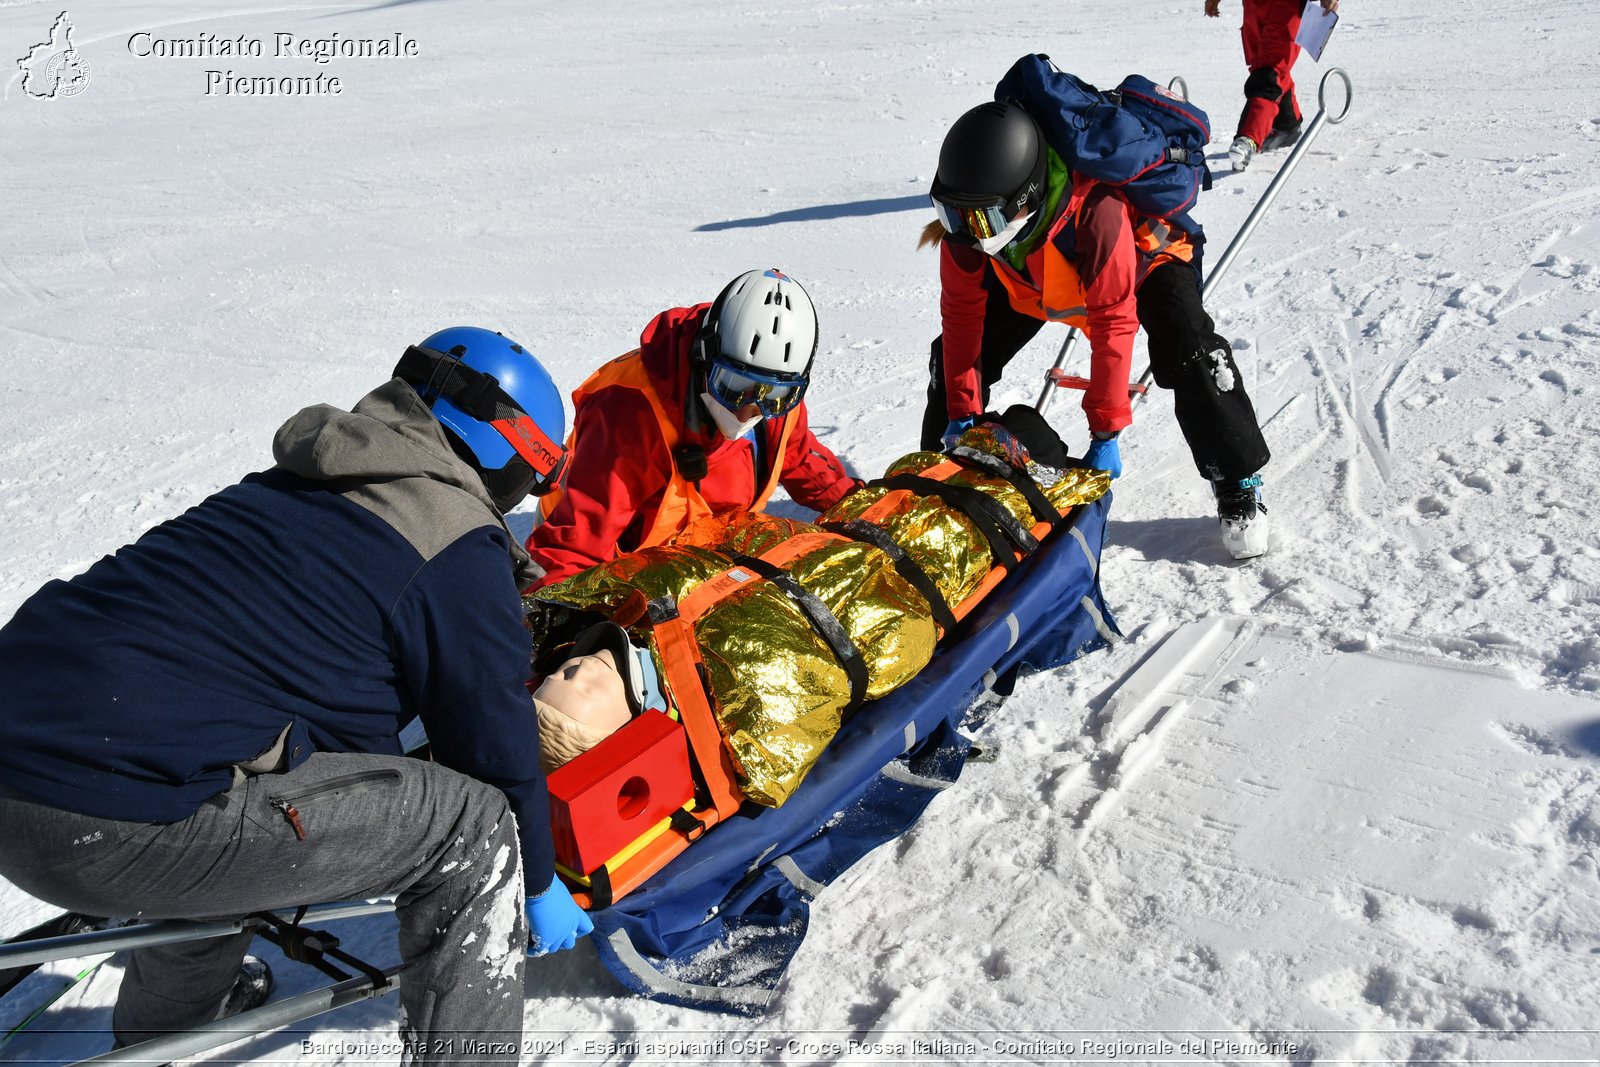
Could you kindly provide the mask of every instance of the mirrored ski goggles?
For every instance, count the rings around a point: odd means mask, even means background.
[[[732,412],[752,404],[756,405],[762,416],[769,418],[785,414],[799,404],[807,388],[808,378],[805,374],[792,375],[758,371],[747,366],[731,364],[719,359],[711,363],[707,376],[707,392]]]
[[[982,240],[991,238],[1004,231],[1011,223],[1006,204],[999,202],[982,206],[958,206],[930,197],[938,219],[947,232],[953,235]]]

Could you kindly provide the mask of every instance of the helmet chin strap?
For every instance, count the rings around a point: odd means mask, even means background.
[[[686,436],[696,436],[704,434],[708,427],[708,410],[702,398],[707,389],[706,373],[698,350],[691,365],[690,378],[684,399],[684,424],[687,432]]]

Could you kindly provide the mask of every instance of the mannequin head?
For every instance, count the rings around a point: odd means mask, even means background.
[[[569,658],[534,691],[541,745],[541,765],[547,773],[585,752],[628,722],[632,715],[623,678],[610,649],[602,649],[596,652]]]

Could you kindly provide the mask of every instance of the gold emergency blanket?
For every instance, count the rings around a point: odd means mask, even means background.
[[[986,541],[975,522],[937,497],[904,494],[889,515],[875,519],[939,588],[947,603],[954,607],[969,597],[989,574],[994,562]],[[1085,468],[1059,470],[1033,463],[1009,435],[984,424],[966,431],[957,444],[998,457],[1030,474],[1057,511],[1064,514],[1073,507],[1096,500],[1111,487],[1108,473]],[[979,489],[1002,504],[1025,530],[1038,522],[1022,493],[1002,477],[980,469],[967,469],[943,479],[948,485]],[[894,490],[867,487],[850,494],[818,519],[822,522],[839,522],[858,518]],[[914,452],[894,462],[884,475],[920,474],[942,464],[949,458],[936,452]]]
[[[792,794],[840,726],[851,696],[848,676],[830,648],[790,597],[773,583],[753,579],[712,605],[693,623],[714,707],[728,746],[738,764],[746,797],[767,806],[779,806]],[[792,579],[824,603],[860,653],[867,671],[866,699],[876,699],[907,682],[931,659],[938,634],[927,603],[880,550],[862,542],[824,537],[783,565]],[[694,589],[733,566],[731,555],[758,556],[821,527],[758,513],[739,513],[702,520],[669,545],[647,548],[598,565],[539,592],[538,597],[613,616],[626,606],[667,596],[682,604]],[[988,544],[972,522],[934,498],[911,496],[878,521],[939,586],[950,606],[957,605],[975,589],[992,568]],[[1031,473],[1053,476],[1042,488],[1059,510],[1099,497],[1110,484],[1102,472],[1037,468]],[[1023,496],[1004,479],[979,471],[963,471],[948,480],[993,495],[1028,529],[1036,522]],[[1009,437],[981,427],[967,432],[961,443],[1017,462],[1016,447]],[[863,487],[821,518],[829,522],[858,517],[888,491]],[[922,472],[946,459],[938,454],[918,452],[896,461],[889,474]],[[633,636],[650,640],[645,627]],[[660,652],[649,642],[660,669]]]
[[[787,799],[839,727],[851,692],[847,675],[830,648],[787,594],[770,582],[753,579],[710,607],[693,624],[723,735],[740,768],[746,797],[774,807]],[[873,700],[909,680],[932,656],[937,633],[923,600],[877,549],[855,542],[830,539],[785,566],[793,580],[824,603],[863,657],[867,676],[866,697]],[[702,520],[671,545],[644,549],[594,567],[540,592],[540,597],[611,614],[641,593],[649,601],[668,595],[681,603],[693,589],[732,566],[730,554],[757,555],[816,527],[763,514],[738,513]]]

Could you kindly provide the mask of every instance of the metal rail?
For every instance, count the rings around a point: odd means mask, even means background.
[[[268,1004],[232,1017],[207,1023],[193,1029],[148,1040],[84,1060],[79,1064],[138,1063],[166,1063],[192,1056],[241,1040],[262,1035],[352,1003],[383,996],[398,990],[400,983],[400,967],[383,971],[381,984],[370,977],[357,977]]]
[[[41,939],[0,946],[0,971],[94,954],[227,936],[260,925],[258,919],[243,917],[235,919],[204,921],[166,920]],[[302,925],[394,911],[393,900],[382,900],[329,903],[310,907],[301,921]],[[292,909],[284,917],[293,918]]]

